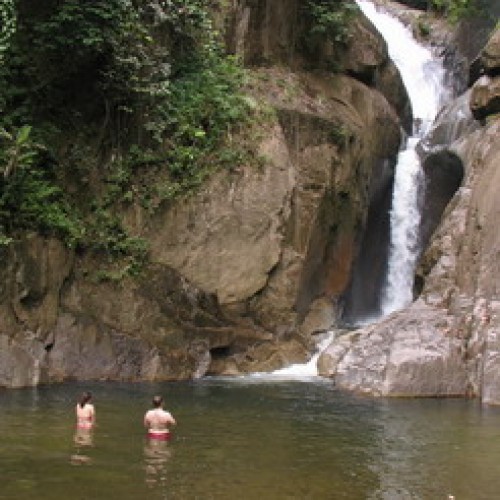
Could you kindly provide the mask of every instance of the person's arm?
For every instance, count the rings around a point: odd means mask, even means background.
[[[169,411],[168,413],[167,420],[167,424],[169,424],[176,425],[176,421],[175,419]]]
[[[145,428],[149,428],[150,426],[149,418],[148,417],[148,413],[146,413],[144,417],[144,426]]]

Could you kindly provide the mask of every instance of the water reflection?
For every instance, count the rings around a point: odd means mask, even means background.
[[[144,460],[145,478],[146,484],[150,486],[165,485],[167,481],[167,462],[171,459],[172,453],[168,445],[168,441],[155,439],[147,439],[145,440],[144,451]]]
[[[378,476],[379,488],[368,498],[375,500],[449,498],[464,498],[485,499],[496,498],[498,459],[500,455],[500,441],[496,444],[494,429],[498,427],[498,415],[496,411],[482,412],[469,403],[460,400],[424,401],[409,400],[380,402],[376,429],[374,434],[375,444],[371,450],[370,469]]]
[[[425,450],[421,450],[422,439],[415,439],[416,435],[425,433],[426,429],[422,426],[418,430],[414,428],[414,421],[410,419],[392,419],[390,409],[382,405],[376,432],[371,468],[377,475],[379,480],[379,489],[369,498],[386,500],[399,499],[416,499],[420,498],[413,490],[415,478],[426,477],[426,472],[427,465],[424,460]]]
[[[40,388],[40,398],[35,402],[32,391],[0,391],[0,499],[49,500],[66,497],[72,488],[79,499],[94,498],[129,500],[146,499],[151,500],[209,498],[224,500],[238,498],[252,499],[445,500],[450,494],[459,499],[489,500],[499,498],[500,482],[500,408],[482,408],[471,400],[374,400],[346,395],[325,384],[289,382],[271,383],[215,381],[158,385],[92,383],[91,390],[100,396],[99,426],[92,431],[75,429],[72,411],[75,385]],[[145,403],[153,392],[168,392],[182,425],[172,442],[146,441],[140,421]]]
[[[75,448],[74,453],[70,457],[70,463],[73,465],[88,465],[92,463],[92,458],[88,454],[88,449],[94,446],[93,429],[89,429],[81,428],[77,427],[74,434],[73,440]]]

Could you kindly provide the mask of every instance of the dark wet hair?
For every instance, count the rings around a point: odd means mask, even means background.
[[[161,407],[163,400],[162,396],[156,395],[158,396],[154,396],[152,402],[154,407],[157,408]]]
[[[80,398],[79,403],[80,407],[83,408],[87,402],[88,403],[92,398],[92,396],[91,392],[87,391],[83,392]]]

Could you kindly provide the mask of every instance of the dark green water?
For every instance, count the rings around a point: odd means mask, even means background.
[[[245,381],[206,380],[188,383],[148,384],[73,384],[0,392],[0,499],[7,499],[194,499],[445,499],[452,493],[459,500],[500,498],[500,409],[482,408],[475,402],[459,400],[375,400],[358,398],[338,392],[327,382]],[[154,393],[161,393],[178,422],[172,442],[152,447],[143,436],[142,417]],[[84,388],[93,391],[99,425],[93,432],[91,445],[74,443],[74,406],[76,398]]]

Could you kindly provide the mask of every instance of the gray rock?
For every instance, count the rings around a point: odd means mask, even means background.
[[[480,57],[481,64],[486,74],[494,76],[500,74],[500,29],[497,24],[497,27],[494,31],[485,47],[481,52]]]
[[[459,396],[465,395],[467,387],[467,373],[460,342],[450,334],[453,318],[445,316],[441,310],[432,308],[417,302],[403,313],[394,315],[380,322],[339,339],[322,354],[319,366],[322,374],[333,377],[338,387],[352,391],[377,396],[410,397]]]

